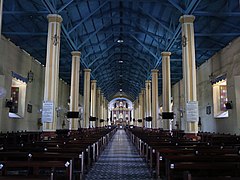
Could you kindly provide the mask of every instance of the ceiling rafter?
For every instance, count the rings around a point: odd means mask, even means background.
[[[178,25],[174,34],[172,38],[168,44],[166,48],[166,51],[170,51],[176,40],[180,35],[181,31],[181,25],[179,22],[179,25]],[[185,11],[185,14],[192,14],[197,7],[201,1],[202,0],[192,0],[189,5]],[[157,69],[159,65],[160,65],[162,60],[161,57],[157,60],[157,61],[154,67],[154,69]],[[150,79],[150,74],[149,77]]]
[[[68,34],[70,34],[75,30],[82,24],[97,12],[103,7],[110,2],[108,1],[110,0],[106,0],[106,1],[92,12],[87,16],[83,19],[76,25],[70,30],[69,30]]]
[[[70,5],[74,0],[70,0],[56,11],[59,13],[60,13]]]
[[[81,72],[91,64],[91,79],[96,78],[99,87],[104,88],[104,92],[108,99],[113,95],[119,94],[119,88],[123,89],[123,94],[131,95],[134,100],[144,85],[145,80],[151,78],[151,69],[155,68],[159,69],[159,93],[161,93],[162,84],[161,77],[161,51],[171,51],[171,69],[172,85],[182,78],[182,62],[181,25],[178,18],[183,14],[192,14],[196,16],[194,23],[195,34],[196,64],[198,66],[204,62],[234,39],[240,35],[240,28],[238,28],[240,21],[239,3],[235,1],[222,0],[218,2],[193,0],[188,0],[184,1],[178,0],[120,0],[122,1],[110,0],[106,1],[102,0],[20,0],[4,1],[3,12],[3,35],[22,49],[24,49],[43,64],[45,64],[47,28],[47,20],[46,15],[56,13],[60,14],[63,18],[61,38],[60,65],[59,73],[61,78],[70,84],[71,76],[71,50],[77,50],[81,51]],[[80,84],[80,92],[83,93],[83,74],[82,72]],[[124,42],[118,43],[120,35]],[[123,64],[118,61],[123,60]]]
[[[62,32],[63,30],[63,35],[64,35],[67,42],[72,50],[77,50],[80,48],[77,48],[73,41],[68,34],[66,29],[64,25],[62,24],[61,23]],[[50,13],[56,13],[56,11],[50,3],[49,1],[45,0],[41,0],[43,4]],[[81,62],[84,67],[87,67],[86,63],[83,61],[81,61]],[[94,79],[95,79],[92,74],[91,73],[91,77]]]
[[[170,2],[175,8],[179,10],[179,12],[183,13],[184,11],[184,9],[174,0],[168,0],[168,2]]]

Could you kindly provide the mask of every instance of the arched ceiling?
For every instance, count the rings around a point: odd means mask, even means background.
[[[240,35],[240,0],[182,0],[20,0],[4,0],[3,7],[3,35],[25,50],[43,64],[45,64],[47,41],[47,30],[48,24],[46,16],[50,13],[56,13],[61,15],[63,19],[61,38],[60,77],[70,84],[71,72],[71,51],[76,50],[81,51],[81,71],[85,68],[90,68],[92,72],[91,78],[98,80],[98,84],[109,101],[121,90],[128,96],[130,100],[134,100],[145,84],[145,79],[151,79],[151,69],[157,68],[160,72],[159,81],[159,93],[161,94],[162,85],[161,72],[161,51],[171,51],[171,72],[172,84],[178,82],[182,77],[181,25],[179,21],[180,16],[184,14],[192,14],[197,17],[194,23],[195,31],[196,60],[198,66],[224,47],[232,40]],[[83,92],[83,83],[82,72],[80,82],[81,82],[80,91]],[[117,42],[120,38],[124,41],[121,43]]]

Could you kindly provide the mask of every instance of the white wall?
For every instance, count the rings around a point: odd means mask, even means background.
[[[239,91],[240,83],[240,45],[240,38],[237,38],[227,46],[209,59],[197,69],[197,93],[199,104],[199,115],[202,121],[202,130],[204,131],[225,133],[240,134],[240,109],[239,102],[235,99],[240,97],[240,89]],[[228,100],[233,102],[233,109],[229,110],[229,117],[221,119],[215,119],[213,116],[213,109],[212,86],[209,80],[209,76],[212,72],[216,76],[227,73],[227,88]],[[176,84],[172,87],[172,91],[174,104],[174,111],[177,115],[178,120],[180,119],[179,114],[179,109],[184,108],[184,101],[183,84],[182,80]],[[212,107],[212,113],[209,115],[206,114],[206,106],[209,105]]]
[[[41,113],[39,111],[42,107],[43,96],[44,90],[44,78],[45,74],[44,70],[45,68],[37,62],[31,56],[24,52],[18,47],[8,40],[2,36],[0,40],[0,74],[2,78],[0,84],[6,88],[7,92],[6,98],[0,101],[0,131],[6,132],[7,131],[28,130],[33,131],[38,130],[37,120],[41,117]],[[8,113],[9,109],[5,107],[5,99],[10,99],[12,79],[11,70],[19,74],[24,77],[27,77],[27,75],[30,70],[34,73],[34,79],[32,83],[28,83],[26,93],[26,108],[28,103],[32,105],[32,113],[28,113],[25,107],[25,114],[23,119],[12,119],[8,117]],[[66,85],[63,81],[59,81],[59,106],[68,108],[67,104],[70,92],[69,85]]]

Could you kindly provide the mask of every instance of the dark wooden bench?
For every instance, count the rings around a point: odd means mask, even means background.
[[[64,170],[65,172],[64,176],[69,180],[72,180],[72,171],[71,173],[72,166],[72,162],[71,160],[66,162],[66,161],[23,161],[14,160],[16,161],[11,161],[7,160],[9,161],[1,161],[0,167],[2,167],[1,170],[2,175],[8,175],[8,173],[11,169],[12,171],[14,170],[19,172],[19,169],[28,171],[27,172],[27,175],[31,174],[31,175],[35,176],[39,176],[39,170],[44,169],[45,171],[47,170],[50,172],[49,177],[51,177],[51,180],[54,179],[55,179],[57,169],[58,170]],[[31,173],[32,171],[32,175]]]
[[[234,135],[214,134],[211,135],[207,134],[207,137],[202,135],[203,139],[202,141],[194,141],[190,139],[186,139],[183,132],[177,133],[176,132],[172,133],[157,131],[151,131],[138,128],[134,129],[126,130],[128,135],[139,151],[149,164],[154,173],[156,173],[158,177],[162,174],[161,178],[175,178],[173,174],[177,173],[181,174],[181,177],[176,177],[182,180],[184,172],[188,172],[186,177],[196,178],[200,175],[195,172],[194,167],[199,171],[204,171],[214,177],[224,178],[226,174],[228,177],[235,178],[234,176],[240,177],[240,174],[236,172],[238,172],[239,168],[240,156],[240,147],[239,136]],[[214,165],[218,163],[223,164],[218,168],[224,168],[225,163],[226,169],[231,173],[223,173],[218,176],[217,171],[212,167],[208,168],[210,164]],[[237,171],[230,171],[230,167],[236,167]],[[193,168],[188,169],[186,168],[188,164],[191,164]],[[199,166],[197,165],[199,162]]]

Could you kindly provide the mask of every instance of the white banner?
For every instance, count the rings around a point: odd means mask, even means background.
[[[198,122],[199,117],[198,108],[198,101],[190,101],[186,103],[186,118],[188,122]]]
[[[42,115],[42,122],[43,122],[47,123],[45,122],[51,123],[53,122],[54,108],[54,103],[51,101],[45,101],[43,102]]]

